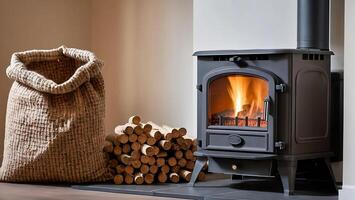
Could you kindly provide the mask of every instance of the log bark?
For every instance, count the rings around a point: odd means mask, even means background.
[[[142,149],[141,147],[141,152],[145,155],[149,156],[153,156],[155,154],[155,150],[154,147],[151,146],[147,144],[143,144]]]
[[[171,149],[172,145],[171,141],[167,140],[160,140],[159,142],[159,146],[160,146],[165,150],[167,151]]]
[[[165,151],[161,151],[155,156],[158,158],[164,158],[168,156],[168,153]]]
[[[120,161],[125,165],[130,165],[132,159],[130,158],[132,157],[126,154],[121,154],[120,157]]]
[[[134,182],[138,185],[140,185],[144,183],[144,178],[142,173],[138,173],[136,174],[135,174],[134,178]]]
[[[170,181],[174,183],[178,183],[180,179],[179,175],[178,174],[173,172],[174,173],[169,174],[169,177]]]
[[[127,124],[123,125],[120,125],[115,127],[114,131],[116,134],[120,134],[124,133],[128,135],[129,135],[133,133],[133,128],[131,124]]]
[[[181,170],[179,173],[180,177],[186,181],[189,182],[191,178],[192,173],[189,171],[185,170]]]
[[[198,176],[198,180],[200,181],[204,181],[206,178],[206,174],[204,172],[200,172]]]

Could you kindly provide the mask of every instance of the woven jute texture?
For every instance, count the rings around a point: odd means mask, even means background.
[[[0,181],[14,182],[69,183],[81,183],[105,181],[112,178],[106,166],[106,162],[102,150],[104,139],[104,82],[100,71],[102,64],[92,52],[63,47],[51,50],[36,50],[14,53],[11,59],[11,63],[6,72],[8,77],[14,81],[9,94],[7,107],[3,163],[0,169]]]

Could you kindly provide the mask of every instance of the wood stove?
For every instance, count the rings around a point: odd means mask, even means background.
[[[193,185],[199,172],[208,160],[210,172],[230,174],[235,176],[280,177],[284,190],[285,195],[294,194],[296,172],[300,161],[307,160],[322,160],[328,168],[330,177],[334,178],[329,163],[329,159],[332,155],[330,141],[330,85],[331,81],[330,68],[330,61],[332,53],[329,49],[329,2],[325,0],[298,0],[298,49],[227,50],[211,51],[202,51],[196,52],[198,73],[197,81],[198,97],[198,132],[199,149],[196,153],[198,159],[189,185]]]

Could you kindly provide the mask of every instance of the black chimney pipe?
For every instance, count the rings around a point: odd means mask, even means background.
[[[297,49],[310,49],[329,50],[329,0],[298,0],[298,6],[297,37]]]

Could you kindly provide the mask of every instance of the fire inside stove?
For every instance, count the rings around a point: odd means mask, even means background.
[[[208,93],[208,111],[209,125],[231,126],[246,127],[260,127],[264,128],[267,127],[267,122],[269,103],[268,95],[269,93],[268,82],[261,78],[244,75],[231,75],[229,76],[225,76],[214,80],[210,83]]]

